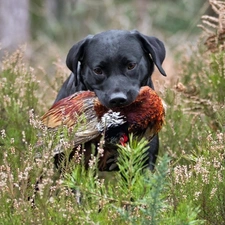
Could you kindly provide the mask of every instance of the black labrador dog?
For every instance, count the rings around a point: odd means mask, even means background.
[[[151,78],[155,64],[162,75],[166,76],[166,74],[162,67],[162,64],[165,58],[165,48],[163,43],[155,37],[147,36],[142,34],[137,31],[110,30],[94,35],[90,35],[73,46],[70,50],[67,57],[66,63],[68,67],[72,72],[61,88],[56,98],[55,102],[78,91],[85,90],[94,91],[102,104],[109,108],[124,106],[128,105],[135,100],[142,86],[148,86],[154,89],[154,88]],[[149,168],[153,171],[158,152],[159,144],[158,135],[157,134],[149,144]]]

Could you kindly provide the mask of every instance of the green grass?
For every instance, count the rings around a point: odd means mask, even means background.
[[[224,104],[225,88],[224,63],[225,53],[220,51],[215,53],[204,52],[201,45],[193,51],[190,57],[178,61],[182,69],[179,73],[180,83],[175,87],[168,88],[162,95],[167,105],[166,122],[160,134],[161,143],[159,159],[154,173],[142,168],[142,158],[145,151],[146,140],[142,139],[139,143],[134,136],[126,147],[120,146],[118,150],[120,155],[118,162],[121,173],[114,172],[101,176],[96,169],[97,158],[92,159],[92,168],[86,171],[81,163],[73,164],[69,163],[62,177],[53,166],[52,151],[58,143],[60,138],[59,133],[50,132],[40,125],[39,117],[44,113],[42,107],[43,101],[38,94],[42,89],[34,74],[35,69],[30,68],[24,61],[22,51],[18,50],[11,55],[6,56],[2,63],[0,73],[1,100],[0,105],[1,118],[0,123],[0,224],[150,224],[154,225],[187,224],[225,224],[224,212],[225,206],[225,186],[223,180],[225,173],[224,151],[225,147],[225,109]],[[64,135],[64,148],[69,151],[71,147],[71,137],[65,130]],[[35,184],[41,178],[39,192],[35,193]],[[77,156],[77,162],[82,161],[82,156]],[[76,202],[81,199],[81,204]],[[77,198],[80,193],[81,198]]]

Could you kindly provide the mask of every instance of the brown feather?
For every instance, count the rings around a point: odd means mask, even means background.
[[[140,90],[139,94],[134,102],[126,107],[114,108],[113,111],[118,112],[119,112],[123,115],[126,116],[129,126],[129,133],[137,133],[138,131],[142,131],[148,128],[152,129],[152,133],[156,134],[157,133],[161,130],[164,120],[165,112],[162,101],[155,91],[148,87],[149,86],[145,86],[140,89]],[[99,117],[102,117],[108,110],[105,106],[101,105],[96,99],[94,106],[94,109]]]
[[[62,99],[56,103],[50,108],[48,112],[43,115],[41,119],[43,124],[50,128],[55,128],[62,125],[66,125],[66,126],[70,127],[78,123],[79,121],[80,116],[86,111],[86,112],[91,109],[93,112],[93,102],[95,98],[96,100],[96,94],[95,96],[94,92],[88,91],[81,91],[63,99]]]
[[[97,144],[101,137],[101,133],[97,127],[98,124],[104,114],[109,112],[109,109],[102,105],[96,96],[94,92],[86,91],[81,91],[63,99],[53,105],[46,114],[42,117],[42,123],[49,128],[57,129],[58,126],[64,125],[70,128],[78,125],[78,129],[75,134],[74,139],[74,143],[75,147],[85,142],[85,163],[87,167],[91,152],[91,143]],[[128,134],[133,133],[141,138],[143,136],[150,140],[161,130],[164,120],[165,113],[162,101],[155,91],[146,86],[141,88],[139,94],[133,103],[125,107],[116,108],[110,109],[114,112],[118,112],[122,115],[124,115],[128,124]],[[107,166],[107,160],[114,155],[117,156],[116,146],[112,149],[105,146],[104,156],[100,158],[99,165],[99,170],[105,170]]]

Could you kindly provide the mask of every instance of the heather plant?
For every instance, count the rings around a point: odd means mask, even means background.
[[[223,39],[224,27],[222,23],[222,18],[224,18],[224,3],[219,1],[210,1],[212,7],[218,15],[218,19],[206,16],[203,16],[204,27],[209,26],[214,29],[203,36],[197,48],[192,48],[192,52],[190,56],[182,59],[180,63],[180,80],[173,89],[164,93],[164,98],[168,104],[167,117],[167,122],[161,135],[163,148],[170,153],[171,161],[171,169],[169,177],[170,181],[170,200],[175,211],[179,210],[179,205],[189,201],[194,208],[198,207],[199,211],[198,218],[205,220],[204,224],[224,224],[224,185],[222,179],[224,176],[224,150],[225,136],[224,115],[225,117],[224,98],[225,94],[224,89],[225,80],[224,71],[224,44]],[[206,40],[204,47],[202,44],[204,38]]]
[[[92,158],[91,165],[91,169],[87,171],[79,164],[74,165],[72,173],[66,175],[65,185],[74,191],[76,200],[82,205],[76,209],[76,212],[81,215],[80,221],[87,220],[82,215],[88,215],[88,219],[94,224],[103,221],[102,223],[113,224],[171,224],[171,222],[175,224],[202,224],[203,221],[197,219],[199,209],[186,202],[185,205],[179,204],[179,210],[172,214],[173,208],[168,200],[169,195],[168,171],[170,159],[166,154],[160,159],[154,174],[144,167],[143,160],[146,155],[146,147],[147,141],[143,139],[138,141],[131,134],[128,146],[118,146],[118,150],[119,154],[118,163],[120,169],[119,173],[114,174],[114,180],[111,175],[109,179],[105,179],[99,178],[97,168],[97,160],[99,156]],[[82,161],[82,156],[76,156],[78,160]]]
[[[2,133],[6,133],[6,138],[4,138],[4,145],[10,144],[14,141],[17,147],[23,148],[26,141],[30,142],[33,137],[32,129],[29,125],[29,110],[32,109],[37,110],[37,104],[38,100],[37,95],[38,81],[37,81],[34,73],[33,68],[29,68],[25,63],[23,51],[22,49],[19,49],[11,55],[6,55],[3,59],[1,65],[0,84],[1,90],[0,95],[1,101],[0,105],[1,117],[0,125]]]
[[[0,208],[1,224],[8,224],[97,224],[101,223],[112,224],[163,224],[167,221],[172,221],[174,216],[171,213],[171,204],[167,201],[169,188],[167,178],[169,159],[166,155],[159,160],[159,163],[154,174],[148,170],[143,168],[143,157],[145,157],[146,146],[147,142],[144,139],[139,141],[131,136],[130,143],[126,146],[118,146],[118,150],[120,155],[118,162],[121,172],[110,173],[110,179],[101,178],[100,172],[96,168],[96,164],[99,156],[93,156],[89,163],[89,168],[87,171],[82,164],[82,155],[75,154],[76,159],[72,162],[66,161],[65,167],[61,176],[53,166],[54,150],[60,146],[67,153],[72,147],[71,142],[73,135],[64,128],[50,131],[45,128],[40,122],[35,109],[31,109],[27,106],[25,115],[20,122],[20,117],[15,117],[18,121],[19,126],[27,126],[27,130],[21,131],[22,139],[18,139],[18,143],[14,141],[13,134],[6,128],[1,130],[1,150],[0,183],[1,187],[0,194],[1,204]],[[197,216],[198,212],[197,209],[191,208],[192,216],[188,216],[189,204],[186,209],[182,211],[187,223],[198,221]],[[99,144],[99,154],[102,154],[102,143]],[[10,113],[5,119],[10,119]],[[31,93],[34,99],[35,93]],[[23,72],[19,76],[24,76]],[[29,134],[32,138],[27,138]],[[180,214],[176,214],[178,218]],[[29,90],[22,90],[25,92]]]
[[[38,99],[36,93],[38,85],[38,81],[36,79],[32,68],[27,67],[24,61],[22,49],[19,49],[11,55],[6,55],[1,64],[0,81],[1,90],[0,95],[1,100],[0,107],[1,114],[0,127],[0,151],[1,179],[1,191],[7,195],[10,199],[8,199],[8,205],[16,203],[19,198],[26,199],[30,191],[27,187],[28,185],[28,177],[33,168],[32,153],[32,142],[34,142],[36,138],[33,129],[29,123],[29,109],[36,109]]]
[[[224,224],[224,200],[225,195],[224,190],[224,184],[223,179],[225,171],[224,170],[224,158],[225,138],[224,133],[218,131],[215,135],[211,134],[204,140],[204,144],[200,145],[197,149],[192,152],[193,156],[191,161],[188,164],[178,165],[175,166],[172,173],[170,177],[171,179],[173,195],[172,202],[176,208],[176,204],[180,202],[180,199],[184,199],[185,201],[192,202],[195,206],[199,206],[200,210],[199,217],[207,221],[206,224]]]

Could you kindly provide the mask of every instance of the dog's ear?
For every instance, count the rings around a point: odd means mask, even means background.
[[[74,45],[73,46],[69,51],[67,56],[66,63],[67,67],[72,71],[74,76],[74,82],[76,87],[78,85],[80,80],[80,75],[78,69],[78,64],[80,60],[81,62],[84,53],[84,49],[86,45],[87,45],[89,40],[94,36],[92,35],[88,35],[86,38],[80,41]]]
[[[142,44],[144,48],[144,50],[150,54],[154,63],[155,64],[162,75],[166,76],[166,74],[163,68],[162,69],[162,64],[165,58],[166,53],[165,48],[165,47],[162,41],[161,41],[155,37],[148,36],[144,35],[139,32],[135,30],[130,32],[135,35]]]

